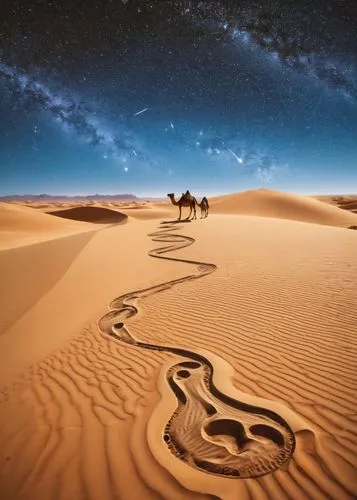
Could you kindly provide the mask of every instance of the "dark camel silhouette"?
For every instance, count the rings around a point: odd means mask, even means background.
[[[187,189],[186,193],[182,193],[182,194],[181,198],[177,201],[176,202],[174,193],[170,193],[167,195],[170,199],[173,205],[178,206],[179,206],[179,216],[178,220],[180,220],[181,219],[182,207],[190,207],[190,212],[187,218],[188,220],[191,216],[192,212],[194,213],[193,219],[197,219],[196,212],[196,206],[194,205],[198,204],[196,199],[192,196],[188,190]]]
[[[205,219],[208,215],[209,206],[208,199],[205,197],[203,197],[200,203],[196,202],[199,207],[200,207],[201,211],[201,218],[205,217]]]

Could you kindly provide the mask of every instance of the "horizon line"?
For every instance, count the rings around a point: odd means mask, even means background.
[[[139,199],[153,198],[156,199],[166,199],[168,195],[153,193],[149,194],[119,193],[69,193],[71,194],[61,193],[52,194],[44,192],[38,193],[16,193],[0,194],[0,199],[16,197],[19,198],[31,197],[72,198],[79,197],[83,198],[98,197],[107,197],[124,196],[133,197]],[[241,193],[249,191],[272,191],[286,193],[297,194],[305,196],[322,196],[355,195],[355,193],[343,190],[336,192],[329,191],[313,192],[305,192],[301,190],[295,191],[272,189],[263,187],[261,188],[245,189],[241,191],[234,191],[226,192],[218,191],[214,193],[210,192],[201,193],[199,192],[194,194],[197,196],[204,196],[204,195],[212,197],[229,195]],[[179,196],[179,191],[176,192]]]

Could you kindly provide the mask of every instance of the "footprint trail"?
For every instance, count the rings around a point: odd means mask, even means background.
[[[196,269],[195,273],[179,279],[169,281],[159,285],[125,294],[113,300],[110,305],[110,311],[99,320],[99,326],[102,332],[119,341],[135,348],[167,352],[183,357],[184,361],[171,366],[166,373],[168,390],[172,390],[177,400],[177,406],[162,432],[163,443],[167,446],[172,454],[193,468],[211,474],[233,478],[254,478],[273,472],[286,464],[293,455],[295,448],[295,436],[288,423],[274,411],[231,398],[220,391],[213,382],[214,367],[210,361],[202,355],[193,351],[173,346],[166,346],[142,342],[131,333],[126,325],[126,321],[138,313],[137,301],[156,293],[165,291],[180,283],[201,278],[217,270],[216,265],[189,260],[169,257],[164,254],[192,245],[196,240],[188,236],[171,234],[173,230],[180,229],[172,222],[164,222],[160,231],[149,234],[153,241],[166,244],[149,252],[151,257],[192,264]]]

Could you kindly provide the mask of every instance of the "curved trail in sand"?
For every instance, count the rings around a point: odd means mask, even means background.
[[[177,284],[201,278],[215,271],[217,267],[212,264],[164,256],[164,254],[189,246],[195,242],[194,238],[181,235],[175,235],[170,232],[179,228],[172,222],[164,222],[161,231],[148,234],[153,240],[166,245],[149,251],[151,257],[192,264],[196,266],[196,273],[149,288],[127,293],[113,300],[110,305],[110,311],[99,320],[99,327],[102,332],[111,336],[121,342],[137,348],[167,352],[183,357],[185,361],[173,365],[166,371],[167,390],[172,390],[177,400],[176,410],[168,417],[166,426],[161,430],[162,440],[173,454],[193,468],[204,472],[229,478],[245,478],[258,477],[272,472],[284,466],[293,455],[296,443],[294,433],[288,423],[277,412],[239,400],[234,399],[220,391],[213,382],[214,366],[206,357],[196,352],[178,347],[153,344],[140,341],[128,329],[124,322],[139,313],[136,302],[153,294],[169,289]]]

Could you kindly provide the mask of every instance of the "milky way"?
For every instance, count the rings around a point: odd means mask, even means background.
[[[0,185],[3,192],[22,191],[28,184],[33,191],[57,190],[94,191],[128,190],[158,194],[189,189],[207,194],[268,185],[272,188],[310,190],[348,188],[356,178],[357,96],[356,86],[357,44],[356,19],[351,0],[302,1],[264,0],[126,0],[42,2],[13,0],[2,6],[2,31],[0,41],[0,129],[5,140],[0,141]]]
[[[208,30],[214,35],[223,34],[234,42],[242,44],[250,44],[264,51],[273,59],[278,61],[285,66],[317,80],[322,84],[341,93],[346,97],[357,99],[357,87],[356,82],[357,68],[336,59],[328,56],[323,49],[319,49],[316,42],[310,42],[303,31],[289,30],[289,25],[284,26],[284,21],[280,12],[275,11],[268,6],[255,8],[246,3],[246,7],[242,4],[230,9],[225,7],[222,2],[202,1],[195,2],[188,0],[179,2],[182,15],[188,17]]]
[[[26,99],[34,101],[38,104],[39,109],[45,110],[50,113],[56,123],[60,125],[64,131],[75,134],[78,138],[83,140],[88,144],[92,146],[98,146],[102,148],[106,158],[110,157],[118,159],[125,159],[127,155],[132,158],[137,158],[140,154],[133,145],[124,138],[117,136],[104,126],[93,111],[91,112],[82,102],[77,100],[67,92],[67,93],[56,91],[30,75],[20,71],[17,68],[8,66],[0,61],[0,73],[4,78],[8,79],[13,89],[19,93]]]

